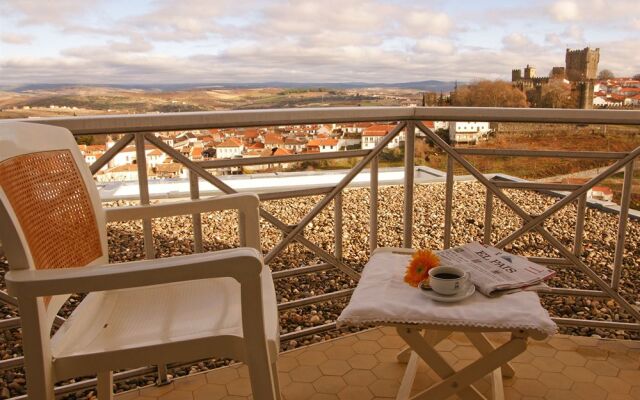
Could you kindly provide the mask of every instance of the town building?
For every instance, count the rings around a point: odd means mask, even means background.
[[[390,132],[397,126],[395,125],[391,125],[375,124],[368,127],[363,130],[362,136],[361,149],[372,149]],[[399,147],[401,142],[404,142],[404,131],[401,131],[387,146],[388,149],[391,149]]]
[[[450,142],[455,144],[460,143],[466,143],[475,144],[479,141],[487,139],[489,134],[491,131],[489,122],[451,122],[449,125],[449,138]]]
[[[228,139],[216,146],[216,158],[231,158],[241,156],[244,149],[243,143],[236,139]]]

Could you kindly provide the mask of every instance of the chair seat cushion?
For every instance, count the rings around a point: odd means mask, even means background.
[[[214,336],[228,336],[243,338],[240,290],[240,284],[232,278],[217,278],[93,293],[88,295],[56,333],[52,339],[52,354],[54,358],[64,358],[173,343]],[[269,349],[273,356],[277,354],[279,343],[279,325],[274,287],[269,269],[265,265],[261,274],[265,328]]]

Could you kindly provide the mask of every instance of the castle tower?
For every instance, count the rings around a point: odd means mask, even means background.
[[[568,80],[574,82],[596,79],[597,75],[599,59],[599,48],[593,50],[588,47],[581,50],[574,50],[566,49],[566,54],[565,58],[566,66],[565,72]]]
[[[524,70],[524,78],[527,79],[532,79],[536,77],[536,70],[534,66],[530,66],[528,63]]]
[[[522,78],[522,73],[521,69],[513,69],[512,72],[512,82],[517,82],[521,80]]]
[[[593,100],[594,96],[593,85],[593,80],[587,80],[575,84],[576,86],[578,102],[577,101],[578,108],[583,109],[593,109]]]

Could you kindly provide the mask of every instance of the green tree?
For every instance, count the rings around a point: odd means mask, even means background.
[[[543,86],[542,89],[540,101],[540,106],[546,108],[572,108],[575,106],[571,94],[571,89],[569,85],[560,80],[552,80],[548,84]]]
[[[459,106],[484,107],[527,107],[527,102],[525,94],[507,82],[499,80],[494,81],[482,80],[459,88],[452,96],[452,105]]]
[[[607,69],[602,69],[604,70],[599,71],[597,78],[597,79],[602,80],[611,79],[615,78],[615,76],[613,72],[611,70]]]
[[[81,136],[77,136],[75,137],[76,141],[79,145],[92,145],[94,141],[94,137],[91,135],[83,135]]]

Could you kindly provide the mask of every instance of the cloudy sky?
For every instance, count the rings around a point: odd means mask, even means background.
[[[401,82],[434,79],[442,80],[509,79],[511,69],[530,63],[537,67],[540,75],[546,75],[553,65],[564,66],[564,48],[600,47],[601,53],[600,68],[610,68],[618,77],[640,73],[640,0],[406,0],[0,0],[0,84],[51,83],[191,83],[284,81],[295,82]]]

